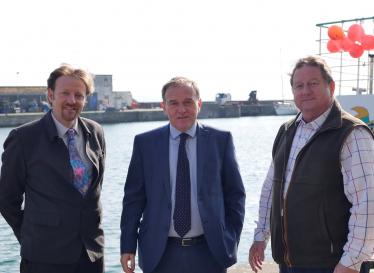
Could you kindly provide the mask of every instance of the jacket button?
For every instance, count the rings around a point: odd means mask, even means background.
[[[167,227],[165,227],[165,230],[168,231],[170,229]]]
[[[170,203],[169,205],[168,203],[168,209],[172,208],[171,207]]]
[[[63,165],[63,167],[65,170],[68,166],[69,165]]]

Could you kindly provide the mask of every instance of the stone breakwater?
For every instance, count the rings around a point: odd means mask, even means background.
[[[138,109],[114,112],[96,111],[90,111],[82,112],[80,116],[91,119],[101,124],[131,122],[160,121],[168,119],[161,108],[156,109]],[[201,110],[198,116],[199,119],[212,118],[229,118],[249,116],[259,116],[276,115],[274,107],[270,105],[239,105],[221,106],[213,104],[203,104]],[[0,127],[16,127],[40,118],[45,114],[40,112],[36,113],[0,114]]]

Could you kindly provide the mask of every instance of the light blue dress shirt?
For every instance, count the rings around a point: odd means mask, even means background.
[[[196,123],[186,132],[189,136],[186,141],[186,151],[189,162],[190,169],[191,189],[191,229],[184,238],[196,237],[204,233],[198,206],[197,197],[197,150],[197,123]],[[174,224],[173,217],[175,205],[175,199],[176,177],[177,171],[178,151],[180,140],[179,135],[182,133],[170,124],[169,145],[169,167],[170,175],[171,197],[172,208],[171,213],[171,220],[169,232],[169,237],[180,237],[176,232],[174,228]]]

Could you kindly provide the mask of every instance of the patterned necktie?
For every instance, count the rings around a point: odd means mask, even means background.
[[[186,141],[188,134],[182,133],[180,136],[180,142],[178,151],[177,174],[176,181],[175,202],[175,206],[173,218],[174,222],[174,228],[178,235],[183,238],[188,232],[191,228],[191,189],[190,174],[189,163],[185,147]]]
[[[68,137],[68,146],[70,158],[70,162],[73,170],[74,176],[73,181],[75,186],[83,196],[85,198],[88,192],[89,186],[90,186],[87,168],[86,167],[81,158],[75,145],[74,136],[74,129],[69,129],[67,133]]]

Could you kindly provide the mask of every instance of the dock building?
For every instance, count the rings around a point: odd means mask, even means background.
[[[0,113],[16,113],[39,112],[44,112],[48,111],[49,107],[46,96],[47,86],[0,86]],[[94,81],[95,83],[95,92],[87,98],[87,102],[83,110],[84,111],[109,110],[115,111],[127,108],[130,108],[133,101],[132,95],[130,91],[113,91],[112,75],[95,75]]]

